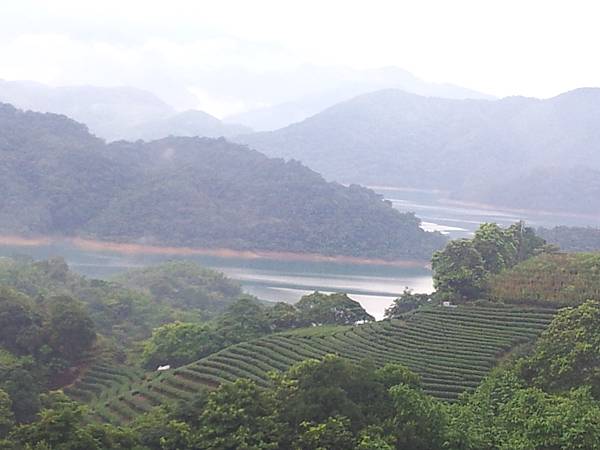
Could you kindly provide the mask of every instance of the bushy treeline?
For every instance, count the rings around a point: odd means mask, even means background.
[[[477,299],[486,296],[489,288],[489,283],[492,276],[512,267],[545,249],[545,241],[536,235],[533,229],[525,226],[524,222],[518,222],[504,229],[494,223],[488,223],[482,224],[471,239],[461,239],[450,241],[443,250],[437,252],[433,255],[432,262],[434,284],[437,298],[460,301]]]
[[[0,430],[6,438],[4,448],[69,449],[232,449],[276,449],[483,450],[546,450],[595,449],[600,447],[600,303],[591,301],[560,313],[535,346],[531,355],[519,358],[498,369],[473,393],[452,404],[436,401],[421,391],[419,378],[401,365],[390,363],[379,369],[368,361],[353,363],[332,355],[299,363],[285,373],[273,376],[273,382],[268,387],[259,387],[252,381],[243,379],[223,385],[212,391],[199,391],[193,400],[180,404],[165,405],[135,419],[132,423],[118,427],[85,422],[85,409],[57,395],[46,398],[47,408],[42,411],[39,422],[15,427],[6,409],[7,397],[0,395]]]
[[[301,252],[381,258],[406,258],[427,259],[444,244],[445,238],[440,233],[427,233],[419,227],[420,221],[412,213],[400,213],[371,190],[354,185],[349,187],[327,182],[319,175],[296,161],[268,158],[263,154],[221,139],[172,137],[152,142],[115,142],[108,145],[89,134],[84,126],[62,116],[21,111],[0,103],[0,191],[0,232],[14,234],[77,235],[108,240],[177,246]]]
[[[70,270],[63,258],[35,261],[25,257],[0,259],[0,285],[7,286],[35,298],[42,298],[59,295],[68,295],[83,302],[98,331],[121,346],[127,347],[149,337],[154,328],[173,321],[206,321],[216,316],[243,295],[238,283],[225,277],[221,273],[203,268],[194,263],[182,261],[174,261],[152,267],[131,270],[111,281],[89,279]]]
[[[68,370],[83,360],[96,341],[96,332],[94,324],[83,304],[69,296],[38,297],[32,298],[22,293],[6,287],[0,287],[0,389],[4,390],[13,407],[12,414],[20,421],[32,420],[39,407],[38,395],[53,385],[60,385],[74,377]]]

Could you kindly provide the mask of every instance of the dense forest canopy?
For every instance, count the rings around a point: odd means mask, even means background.
[[[488,203],[506,207],[566,211],[589,214],[600,209],[600,161],[598,149],[600,138],[597,124],[600,119],[600,88],[574,90],[546,100],[521,97],[509,97],[498,100],[457,100],[420,96],[392,89],[368,93],[335,105],[303,121],[278,130],[242,136],[236,139],[270,155],[298,159],[331,179],[347,183],[443,190],[456,199]]]
[[[443,235],[421,231],[419,219],[410,213],[400,213],[372,191],[355,185],[347,187],[326,181],[319,175],[297,162],[268,158],[257,152],[221,139],[195,138],[169,138],[148,143],[121,141],[107,145],[89,134],[84,126],[62,116],[19,111],[8,105],[0,105],[0,172],[0,186],[5,194],[0,200],[0,233],[75,235],[119,241],[201,247],[302,252],[394,259],[399,258],[428,259],[445,241]]]

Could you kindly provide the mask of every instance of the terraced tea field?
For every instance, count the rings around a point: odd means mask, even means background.
[[[63,389],[64,393],[76,400],[86,403],[96,402],[120,395],[130,391],[133,387],[134,383],[138,383],[144,374],[143,369],[130,368],[122,366],[116,366],[108,360],[103,358],[100,358],[86,369],[81,377],[73,384]],[[99,418],[104,419],[101,407],[94,409]]]
[[[295,363],[310,358],[320,358],[327,354],[336,354],[355,361],[370,359],[380,366],[390,362],[402,363],[420,375],[425,391],[438,398],[450,401],[456,400],[460,393],[474,389],[500,358],[519,344],[534,340],[546,327],[557,311],[552,309],[531,308],[483,307],[464,306],[456,308],[439,307],[423,308],[400,319],[346,327],[314,328],[272,335],[249,342],[232,346],[189,365],[151,376],[105,401],[106,396],[99,397],[92,405],[105,420],[121,422],[164,402],[188,399],[202,387],[212,388],[242,377],[249,378],[264,386],[269,384],[269,372],[285,370]]]

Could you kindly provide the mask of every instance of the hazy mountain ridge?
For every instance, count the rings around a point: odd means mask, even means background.
[[[252,132],[251,128],[242,125],[231,123],[225,123],[213,116],[205,112],[197,110],[188,110],[182,112],[176,113],[163,119],[147,122],[133,127],[124,134],[123,138],[131,140],[143,139],[144,140],[154,140],[169,136],[180,136],[191,137],[195,136],[210,137],[229,137]]]
[[[234,124],[227,124],[200,110],[190,110],[179,112],[150,92],[130,87],[67,86],[59,87],[52,87],[37,83],[22,81],[0,81],[0,102],[5,102],[26,110],[63,114],[87,125],[92,133],[109,141],[124,139],[136,140],[141,139],[150,140],[173,135],[219,137],[252,132],[249,128]]]
[[[589,88],[572,91],[547,100],[513,97],[497,100],[458,100],[423,97],[396,90],[385,90],[360,96],[332,107],[304,121],[276,131],[240,136],[239,140],[269,155],[298,159],[314,168],[327,178],[342,182],[449,190],[458,199],[493,203],[511,207],[549,209],[565,209],[576,212],[587,212],[590,207],[600,206],[596,187],[585,185],[569,172],[583,166],[588,171],[600,170],[600,127],[600,89]],[[560,196],[546,195],[550,182],[542,173],[551,171],[562,181],[553,186],[554,191],[562,190]]]
[[[299,89],[294,98],[265,107],[254,109],[226,117],[225,121],[242,123],[258,131],[268,131],[278,129],[303,120],[328,108],[333,105],[363,94],[380,90],[394,88],[419,95],[455,99],[493,99],[493,96],[455,85],[442,83],[433,83],[422,80],[405,70],[395,67],[387,67],[363,71],[346,69],[322,68],[308,66],[301,69],[290,77],[291,92]],[[310,85],[304,93],[301,88],[304,84]]]
[[[8,105],[1,105],[0,110],[0,163],[2,190],[6,193],[0,200],[0,233],[76,235],[121,241],[188,246],[304,252],[383,258],[427,258],[446,241],[441,235],[423,232],[415,215],[399,213],[372,191],[358,186],[347,187],[326,181],[318,174],[297,162],[269,158],[258,152],[222,139],[196,138],[167,138],[149,143],[120,141],[108,145],[88,133],[85,127],[63,116],[20,111]]]

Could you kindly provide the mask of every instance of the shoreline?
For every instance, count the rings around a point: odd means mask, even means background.
[[[589,214],[573,212],[558,211],[538,209],[516,208],[512,208],[504,206],[497,206],[492,204],[473,202],[472,201],[458,200],[446,198],[440,202],[449,205],[482,209],[488,211],[499,211],[505,213],[519,214],[523,213],[531,215],[549,216],[575,218],[578,219],[589,219],[598,220],[600,219],[600,215],[596,214]]]
[[[589,214],[581,212],[567,212],[560,210],[551,210],[532,208],[519,208],[482,202],[472,201],[465,199],[463,200],[451,197],[451,191],[439,189],[432,189],[405,187],[385,186],[369,185],[365,187],[378,191],[418,192],[442,195],[444,196],[438,199],[440,203],[445,205],[480,209],[488,211],[497,211],[503,213],[562,217],[578,219],[585,219],[600,220],[600,214]]]
[[[385,266],[413,268],[425,268],[429,265],[429,261],[411,260],[388,260],[376,258],[368,258],[340,255],[326,255],[315,253],[303,253],[260,250],[238,250],[226,248],[214,248],[180,247],[105,241],[76,237],[50,237],[46,236],[32,237],[26,237],[15,235],[0,235],[0,245],[6,246],[31,247],[65,243],[82,250],[101,252],[109,252],[127,255],[202,256],[251,260],[261,259],[279,261],[320,262],[347,264]]]

